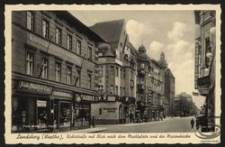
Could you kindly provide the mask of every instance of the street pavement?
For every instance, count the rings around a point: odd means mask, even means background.
[[[139,133],[164,132],[192,132],[196,131],[195,126],[192,130],[190,122],[193,117],[176,117],[170,118],[171,117],[167,118],[162,121],[160,121],[137,123],[122,124],[116,125],[101,125],[96,127],[104,128],[103,127],[108,129],[103,130],[101,133]]]

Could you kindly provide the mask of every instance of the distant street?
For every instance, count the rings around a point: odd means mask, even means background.
[[[195,128],[192,129],[190,123],[190,121],[192,117],[181,117],[183,118],[177,117],[173,117],[175,118],[168,118],[162,121],[149,122],[145,123],[133,123],[129,124],[113,125],[100,125],[109,129],[101,133],[133,133],[133,132],[138,133],[142,133],[161,132],[194,132],[195,130]]]

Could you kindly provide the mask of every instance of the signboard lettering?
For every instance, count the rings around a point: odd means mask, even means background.
[[[18,86],[18,90],[21,91],[31,92],[36,93],[50,95],[52,92],[52,87],[48,86],[35,83],[23,81],[20,81]]]
[[[116,100],[115,96],[108,96],[108,101],[116,101]]]
[[[47,106],[47,102],[45,101],[37,100],[37,107],[46,107]]]
[[[71,98],[74,96],[72,95],[74,94],[60,91],[53,91],[53,95],[56,96],[66,97]]]

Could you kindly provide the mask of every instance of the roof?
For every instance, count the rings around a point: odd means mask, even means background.
[[[96,23],[96,24],[90,27],[90,29],[100,36],[107,42],[111,45],[112,49],[113,49],[117,48],[120,39],[121,33],[122,32],[125,21],[123,18],[122,20],[118,20],[103,22]]]
[[[91,39],[98,42],[105,42],[105,40],[98,35],[89,28],[75,17],[70,13],[67,11],[50,11],[54,13],[59,17],[60,17],[64,20],[68,22],[67,23],[72,27],[75,27],[90,38]]]
[[[165,71],[166,74],[167,72],[170,76],[171,77],[175,78],[171,70],[169,69],[171,68],[166,68]]]
[[[159,62],[152,58],[151,61],[153,62],[161,68],[162,68],[162,66]]]

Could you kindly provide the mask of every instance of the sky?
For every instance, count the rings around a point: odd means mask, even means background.
[[[175,77],[175,95],[185,92],[191,95],[193,91],[197,91],[194,88],[194,56],[195,30],[194,13],[192,10],[182,11],[167,11],[146,10],[144,11],[140,10],[136,11],[132,10],[120,11],[96,11],[70,11],[71,15],[72,14],[87,26],[91,26],[98,22],[101,22],[114,20],[125,19],[126,23],[126,29],[129,36],[129,39],[136,49],[143,44],[147,50],[147,54],[152,58],[159,60],[160,54],[163,51],[165,55],[168,65],[172,72]],[[193,100],[198,108],[202,106],[205,100],[202,96],[192,96]]]

